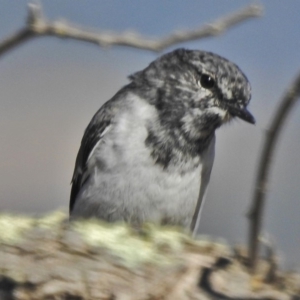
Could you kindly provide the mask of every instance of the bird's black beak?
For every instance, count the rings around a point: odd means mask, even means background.
[[[255,124],[255,119],[251,113],[245,108],[241,108],[233,106],[234,105],[227,104],[226,107],[227,108],[229,113],[233,116],[239,117],[241,119],[249,123],[254,124]]]

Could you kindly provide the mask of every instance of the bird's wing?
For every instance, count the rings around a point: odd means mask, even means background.
[[[191,225],[191,233],[192,231],[194,236],[195,234],[196,236],[199,225],[202,210],[206,194],[207,188],[210,178],[210,176],[213,165],[215,153],[215,135],[212,140],[209,145],[209,146],[204,155],[203,159],[203,163],[201,171],[201,175],[200,190],[198,199],[195,211],[193,217]]]
[[[89,175],[87,168],[87,163],[89,158],[106,132],[111,125],[114,116],[113,107],[113,102],[114,101],[110,100],[103,105],[97,112],[92,119],[85,131],[82,139],[81,144],[76,160],[75,167],[72,179],[72,185],[70,198],[69,211],[71,212],[74,206],[77,195],[85,181],[88,179]]]

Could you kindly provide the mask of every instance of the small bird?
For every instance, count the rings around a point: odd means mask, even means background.
[[[197,50],[177,49],[158,58],[143,70],[129,76],[130,83],[122,88],[96,112],[85,131],[77,157],[74,171],[70,201],[70,219],[95,217],[109,222],[124,221],[138,226],[145,222],[182,226],[193,231],[197,228],[201,209],[209,181],[214,159],[215,137],[215,130],[235,116],[254,125],[255,119],[246,108],[251,98],[251,90],[249,82],[237,65],[213,53]]]

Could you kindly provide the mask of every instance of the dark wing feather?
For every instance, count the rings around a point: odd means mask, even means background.
[[[97,112],[92,119],[85,131],[82,139],[81,144],[76,160],[75,167],[72,179],[72,183],[71,194],[70,198],[69,211],[71,212],[74,206],[77,195],[85,181],[88,179],[88,175],[86,174],[87,162],[89,156],[94,147],[101,138],[101,136],[104,131],[111,123],[113,116],[112,107],[113,99],[104,104]]]

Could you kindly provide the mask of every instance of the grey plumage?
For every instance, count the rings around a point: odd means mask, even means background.
[[[138,224],[148,221],[163,224],[178,225],[194,229],[196,224],[210,176],[214,158],[215,130],[223,124],[236,116],[250,123],[254,123],[254,119],[246,108],[250,100],[250,85],[246,77],[235,64],[213,53],[179,49],[162,56],[153,62],[145,69],[130,76],[130,83],[124,87],[98,110],[85,131],[77,157],[72,183],[70,206],[71,217],[96,217],[109,221],[123,221]]]

